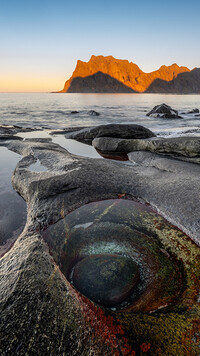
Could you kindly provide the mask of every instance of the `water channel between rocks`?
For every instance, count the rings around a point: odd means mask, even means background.
[[[127,154],[121,154],[115,155],[103,154],[97,151],[93,146],[79,142],[73,139],[67,139],[63,134],[53,135],[49,135],[50,131],[31,131],[33,132],[19,133],[15,135],[26,140],[31,139],[51,139],[52,143],[59,145],[70,153],[78,156],[90,158],[94,158],[107,159],[118,161],[122,164],[133,166],[135,163],[128,160]],[[38,162],[35,162],[37,163],[32,165],[28,168],[32,171],[38,172],[47,170]]]
[[[61,134],[57,135],[50,135],[48,131],[32,131],[34,132],[18,133],[16,136],[20,137],[24,139],[36,139],[38,138],[51,139],[53,143],[58,144],[69,152],[73,154],[91,158],[102,158],[95,149],[94,147],[71,139],[66,139],[64,135]]]
[[[25,226],[26,218],[26,204],[24,200],[19,196],[13,188],[11,182],[11,177],[16,165],[21,158],[21,156],[11,151],[4,147],[0,147],[0,257],[8,250],[20,234]]]

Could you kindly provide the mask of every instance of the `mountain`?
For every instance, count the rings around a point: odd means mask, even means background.
[[[120,81],[111,76],[100,71],[96,72],[98,73],[84,77],[79,76],[72,78],[72,79],[69,84],[66,82],[67,89],[68,90],[64,89],[64,92],[79,93],[108,93],[112,92],[113,93],[134,93],[135,91],[130,87],[124,84]]]
[[[200,68],[196,68],[188,72],[184,72],[177,75],[177,77],[170,81],[166,81],[158,78],[153,82],[152,83],[146,91],[146,92],[151,93],[162,93],[183,94],[190,94],[194,93],[196,94],[200,94]]]
[[[67,80],[61,93],[142,93],[146,92],[151,93],[179,93],[183,94],[188,93],[200,93],[200,69],[196,68],[191,71],[186,67],[180,67],[176,64],[172,64],[171,66],[162,66],[157,70],[150,73],[145,73],[135,64],[126,60],[115,59],[113,56],[95,56],[93,55],[88,62],[85,62],[78,60],[76,67],[70,79]]]

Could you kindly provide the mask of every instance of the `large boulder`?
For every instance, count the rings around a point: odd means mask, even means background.
[[[148,116],[158,117],[165,118],[180,118],[182,117],[178,115],[178,111],[165,104],[159,104],[161,105],[156,105],[151,111],[146,114]]]
[[[136,140],[138,139],[120,139],[114,138],[102,137],[100,138],[95,138],[92,143],[95,148],[99,151],[106,153],[119,153],[123,152],[127,153],[137,151],[148,151],[163,154],[167,154],[180,156],[192,158],[196,158],[196,163],[199,163],[200,151],[200,137],[190,137],[164,138],[155,138]]]
[[[200,137],[178,137],[176,138],[171,138],[148,141],[144,142],[146,146],[146,150],[153,152],[160,153],[170,154],[181,155],[187,157],[200,157]]]
[[[92,144],[97,151],[99,151],[103,153],[113,154],[122,153],[128,153],[132,151],[137,151],[138,149],[138,141],[141,141],[139,140],[131,139],[126,139],[107,137],[96,137],[92,142]],[[143,142],[145,140],[141,140]]]
[[[154,133],[148,129],[142,126],[133,124],[111,124],[107,125],[102,125],[95,127],[84,129],[77,132],[71,133],[66,136],[67,138],[71,138],[76,140],[82,142],[89,144],[92,144],[92,140],[97,137],[111,137],[127,139],[143,139],[152,137],[156,137]]]

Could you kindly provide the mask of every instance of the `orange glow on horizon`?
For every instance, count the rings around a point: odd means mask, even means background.
[[[41,76],[27,75],[24,77],[17,75],[11,76],[3,75],[2,77],[1,75],[0,86],[0,92],[49,92],[58,91],[62,89],[64,85],[65,78],[61,77],[53,77]]]

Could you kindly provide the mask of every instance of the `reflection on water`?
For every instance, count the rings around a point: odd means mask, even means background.
[[[36,131],[24,132],[20,132],[15,135],[24,139],[30,139],[47,138],[47,139],[51,138],[51,137],[48,132],[49,131],[41,130],[34,130]]]
[[[48,169],[44,166],[41,164],[39,160],[36,161],[36,162],[32,164],[28,167],[30,171],[35,172],[41,172],[48,171]]]
[[[20,155],[10,151],[6,148],[0,146],[0,256],[2,256],[10,247],[12,245],[23,229],[26,221],[26,204],[22,198],[16,193],[12,186],[11,181],[11,177],[17,163],[21,159]]]
[[[120,161],[127,161],[129,160],[128,155],[126,152],[122,152],[116,153],[115,152],[109,153],[105,153],[98,150],[97,151],[101,156],[102,157],[106,159],[108,159]]]
[[[22,133],[18,133],[17,136],[21,137],[24,139],[35,139],[40,138],[51,139],[53,143],[58,144],[69,152],[73,154],[85,157],[96,158],[102,158],[95,149],[94,147],[83,143],[81,143],[75,140],[70,139],[66,139],[65,136],[61,135],[62,134],[51,136],[48,131],[43,130],[45,131],[37,131]],[[32,171],[33,169],[33,165],[31,169]],[[38,167],[39,169],[39,164]]]
[[[67,139],[63,136],[59,135],[53,137],[53,143],[59,144],[60,146],[64,148],[69,152],[73,154],[78,155],[85,157],[96,158],[102,158],[99,153],[98,153],[94,147],[86,144],[84,144],[72,139]]]

